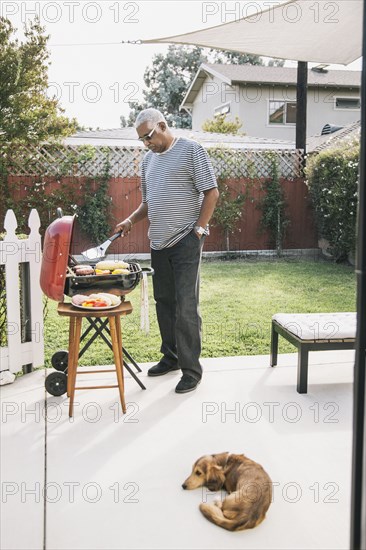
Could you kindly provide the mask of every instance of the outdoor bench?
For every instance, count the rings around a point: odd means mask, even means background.
[[[278,335],[280,335],[298,348],[297,383],[297,389],[298,393],[307,393],[308,367],[308,351],[334,350],[341,349],[352,349],[355,347],[356,329],[356,313],[352,312],[341,312],[339,313],[318,313],[290,314],[278,313],[272,316],[271,346],[270,363],[272,367],[277,365],[278,343]]]

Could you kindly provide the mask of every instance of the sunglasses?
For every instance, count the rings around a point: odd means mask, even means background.
[[[153,133],[154,133],[156,129],[159,124],[158,122],[155,127],[147,134],[143,136],[138,138],[138,140],[142,142],[146,141],[150,141],[152,139]]]

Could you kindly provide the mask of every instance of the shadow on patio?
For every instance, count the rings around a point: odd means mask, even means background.
[[[150,364],[142,365],[142,379],[147,387],[144,392],[130,376],[126,378],[127,414],[122,418],[116,390],[77,392],[73,419],[69,419],[67,395],[56,398],[44,393],[45,371],[35,371],[2,388],[2,432],[1,465],[2,484],[1,547],[5,549],[190,549],[288,549],[336,549],[349,547],[351,464],[353,351],[337,352],[313,352],[310,357],[308,394],[300,395],[296,392],[296,354],[279,355],[279,366],[270,369],[268,356],[234,357],[203,359],[204,378],[197,391],[183,395],[174,394],[179,372],[153,379],[145,375]],[[254,530],[230,533],[208,522],[198,511],[199,502],[221,496],[205,490],[183,491],[181,484],[190,472],[192,464],[198,456],[224,451],[243,453],[262,464],[272,478],[274,498],[265,521]],[[113,375],[94,375],[93,382]]]

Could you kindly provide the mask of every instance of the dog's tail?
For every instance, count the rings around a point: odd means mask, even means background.
[[[251,517],[231,519],[225,517],[221,508],[220,503],[216,504],[207,504],[201,503],[199,507],[201,512],[208,520],[217,525],[221,527],[230,531],[236,531],[254,528],[264,519],[264,516],[260,517]]]

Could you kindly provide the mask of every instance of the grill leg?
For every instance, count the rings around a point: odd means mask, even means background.
[[[88,319],[89,322],[95,324],[95,329],[109,347],[112,349],[111,343],[108,339],[103,332],[103,328],[110,336],[110,331],[108,327],[103,327],[101,319]],[[123,358],[123,364],[126,369],[143,390],[147,389],[144,385],[133,371],[128,363]],[[121,341],[121,348],[123,355],[127,357],[138,371],[142,373],[142,370],[134,360],[127,350],[123,347]],[[102,326],[98,327],[97,323],[98,323]]]
[[[124,355],[126,356],[136,369],[138,372],[142,372],[142,370],[129,353],[125,348],[122,348],[123,350]]]
[[[128,363],[124,360],[123,362],[124,366],[139,385],[141,388],[141,389],[145,390],[146,388],[139,378],[136,375],[131,368]]]
[[[122,349],[123,353],[133,365],[138,372],[142,372],[142,370],[129,353],[123,346]],[[112,350],[110,343],[102,331],[98,332],[103,339]],[[88,321],[91,322],[93,321],[93,324],[101,323],[101,319],[90,320],[88,317]],[[110,331],[108,327],[106,326],[106,331],[110,336]],[[125,365],[127,369],[126,363],[125,361]],[[95,329],[98,330],[98,328]]]
[[[92,325],[89,325],[84,331],[81,336],[80,341],[81,342],[83,341],[92,329],[93,328]],[[88,320],[90,319],[88,318],[87,318]],[[81,355],[81,352],[80,353]]]
[[[82,349],[79,354],[79,359],[83,355],[98,336],[99,334],[109,346],[112,349],[111,343],[108,340],[103,334],[103,330],[107,328],[108,322],[108,318],[103,319],[105,320],[100,319],[87,317],[87,321],[91,324],[82,335],[81,342],[91,330],[94,329],[94,333],[86,343]],[[100,321],[100,327],[98,326],[97,321]]]

